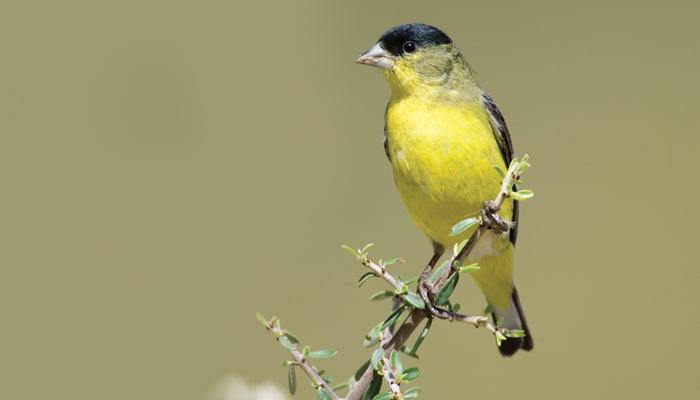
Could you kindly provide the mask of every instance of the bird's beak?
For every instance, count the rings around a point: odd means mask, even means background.
[[[355,61],[357,63],[376,67],[384,69],[389,69],[393,66],[395,58],[391,54],[381,47],[380,43],[377,43],[371,48],[359,56]]]

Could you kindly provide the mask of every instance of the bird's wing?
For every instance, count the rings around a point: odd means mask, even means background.
[[[384,119],[385,123],[384,128],[384,143],[383,141],[384,149],[385,153],[390,163],[391,161],[390,153],[387,135],[386,117],[388,112],[389,105],[388,103],[385,109]]]
[[[481,98],[482,103],[489,114],[490,123],[500,150],[505,162],[507,168],[510,164],[514,155],[511,137],[505,120],[497,105],[491,96],[487,93],[483,91]],[[519,207],[518,202],[513,200],[513,210],[512,221],[516,224],[510,231],[510,239],[513,244],[516,244],[518,229]]]
[[[391,158],[389,148],[387,136],[386,131],[386,126],[385,124],[384,131],[384,139],[383,144],[385,153],[389,161],[391,162]]]

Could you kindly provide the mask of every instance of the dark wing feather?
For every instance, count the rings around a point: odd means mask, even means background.
[[[490,120],[493,131],[506,164],[506,166],[509,165],[513,158],[513,148],[511,139],[505,119],[494,101],[488,93],[484,92],[481,98],[484,105],[489,113]]]
[[[386,117],[388,112],[389,104],[386,105],[384,117],[385,122],[384,129],[384,143],[383,141],[384,146],[384,150],[387,157],[391,163],[391,159],[389,147],[387,133],[386,121]]]
[[[385,153],[389,161],[391,162],[391,158],[390,153],[388,141],[386,133],[386,125],[384,128],[384,139],[383,144]]]
[[[510,165],[514,155],[512,142],[505,119],[492,98],[487,92],[482,92],[481,100],[489,114],[490,123],[494,134],[505,162],[506,166]],[[513,244],[516,244],[518,229],[519,209],[519,205],[517,201],[513,201],[513,211],[512,220],[516,225],[510,230],[510,239]]]

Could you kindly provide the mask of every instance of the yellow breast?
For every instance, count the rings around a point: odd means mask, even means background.
[[[411,97],[390,100],[386,116],[387,137],[391,161],[396,184],[402,199],[415,223],[430,239],[449,247],[471,233],[467,232],[458,238],[448,236],[452,226],[466,217],[478,215],[484,201],[494,198],[499,190],[501,178],[493,167],[498,166],[504,170],[506,166],[491,128],[487,113],[478,101],[461,104],[447,104],[434,103]],[[512,213],[512,204],[508,201],[500,212],[508,220]]]

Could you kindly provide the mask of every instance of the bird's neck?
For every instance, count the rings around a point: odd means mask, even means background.
[[[421,99],[427,101],[446,103],[464,103],[478,100],[483,92],[476,81],[470,68],[463,60],[459,53],[455,53],[452,58],[445,60],[444,56],[439,60],[426,58],[409,67],[403,65],[399,65],[392,69],[384,72],[392,92],[392,99],[397,100],[408,97]]]

